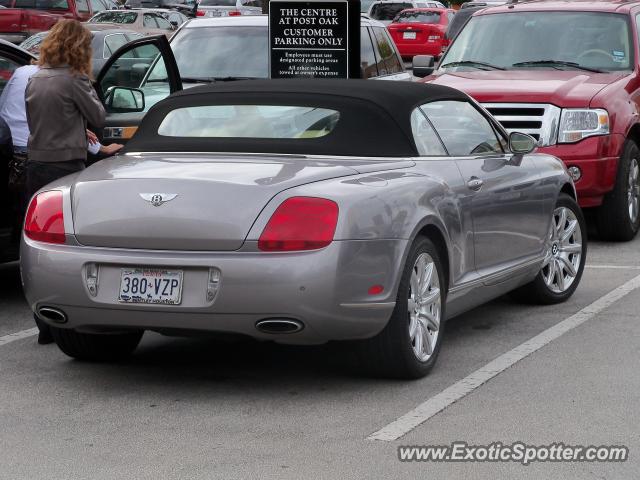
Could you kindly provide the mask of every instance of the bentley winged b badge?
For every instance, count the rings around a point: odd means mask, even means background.
[[[165,203],[170,201],[177,197],[179,194],[159,193],[139,193],[140,197],[152,204],[153,206],[158,207]]]

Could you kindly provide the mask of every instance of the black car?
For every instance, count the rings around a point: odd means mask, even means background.
[[[0,263],[18,259],[18,232],[16,232],[15,208],[7,190],[8,180],[8,164],[11,154],[10,144],[6,143],[7,139],[0,143]],[[4,89],[5,85],[17,68],[28,64],[35,59],[34,55],[23,49],[13,44],[0,39],[0,94]],[[2,127],[3,132],[7,131]]]

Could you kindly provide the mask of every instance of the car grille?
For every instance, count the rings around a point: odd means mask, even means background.
[[[483,105],[500,123],[506,130],[510,133],[515,131],[528,134],[535,138],[538,142],[538,146],[547,146],[557,143],[558,127],[560,117],[561,109],[553,105],[545,104],[492,103]]]

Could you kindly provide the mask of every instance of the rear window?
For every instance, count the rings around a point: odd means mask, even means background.
[[[375,20],[392,20],[403,10],[412,8],[414,4],[408,3],[404,3],[387,2],[383,3],[378,3],[373,5],[370,13],[370,17]]]
[[[314,107],[269,105],[214,105],[180,108],[168,113],[158,128],[158,135],[169,137],[204,138],[243,138],[266,139],[304,139],[324,137],[333,131],[340,117],[339,111]]]
[[[199,4],[201,6],[216,6],[235,7],[236,5],[236,0],[201,0]]]
[[[440,12],[420,11],[406,11],[399,14],[396,20],[397,22],[408,23],[438,24],[440,22],[441,16]]]
[[[68,10],[69,6],[67,0],[16,0],[14,8],[38,9],[45,10]]]
[[[108,11],[97,14],[89,20],[89,23],[106,23],[127,24],[131,24],[135,23],[137,17],[137,13],[133,12],[125,12]]]

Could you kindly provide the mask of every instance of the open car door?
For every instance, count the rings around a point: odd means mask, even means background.
[[[125,144],[135,133],[142,118],[153,105],[173,93],[183,89],[177,65],[168,41],[164,35],[157,35],[135,40],[118,49],[102,68],[96,80],[96,89],[105,107],[107,113],[105,125],[101,135],[103,144],[118,143]]]
[[[0,120],[0,250],[0,263],[18,259],[18,253],[19,231],[21,227],[18,212],[19,208],[17,195],[8,192],[8,166],[12,153],[10,133],[5,123]],[[28,52],[4,40],[0,40],[0,94],[17,68],[28,64],[36,58]]]

